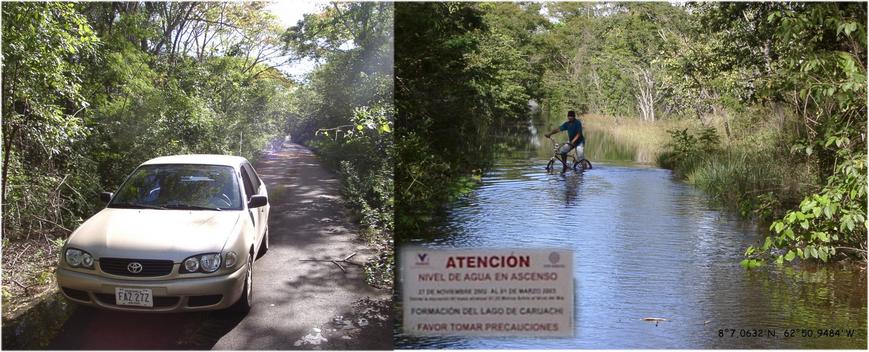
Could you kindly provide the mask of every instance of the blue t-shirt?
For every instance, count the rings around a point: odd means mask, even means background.
[[[559,127],[560,131],[568,131],[569,142],[572,142],[577,134],[580,134],[580,137],[576,144],[580,144],[584,142],[584,134],[582,134],[582,127],[581,123],[577,118],[572,122],[568,121],[564,123]]]

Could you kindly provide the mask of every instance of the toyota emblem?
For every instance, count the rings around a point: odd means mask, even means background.
[[[127,265],[127,270],[131,273],[136,274],[140,273],[143,269],[143,267],[141,263],[137,262],[132,262]]]

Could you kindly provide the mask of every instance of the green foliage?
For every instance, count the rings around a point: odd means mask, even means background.
[[[688,14],[678,7],[664,3],[559,3],[547,5],[547,9],[553,12],[558,22],[553,24],[551,30],[541,34],[541,50],[536,54],[546,67],[543,77],[544,106],[551,115],[563,115],[564,111],[586,105],[591,113],[614,115],[640,116],[645,120],[655,120],[660,112],[677,112],[681,111],[682,98],[674,86],[685,78],[673,79],[666,70],[667,63],[664,59],[663,50],[669,50],[679,38],[683,38]]]
[[[702,128],[694,135],[686,128],[684,129],[668,130],[671,139],[665,147],[665,151],[660,155],[658,161],[659,165],[676,170],[679,175],[686,175],[695,170],[699,162],[707,159],[715,153],[720,151],[720,140],[715,128]]]
[[[825,261],[850,255],[866,258],[865,144],[866,126],[866,40],[865,27],[866,3],[702,3],[690,5],[693,30],[673,36],[672,48],[663,57],[672,82],[680,82],[677,91],[694,94],[701,99],[686,99],[704,123],[714,124],[718,121],[728,140],[722,152],[710,153],[702,150],[686,132],[675,134],[668,153],[662,156],[660,164],[672,168],[715,198],[737,206],[746,215],[752,214],[774,220],[770,228],[772,234],[763,245],[750,247],[742,264],[747,267],[759,266],[769,254],[779,263],[797,258]],[[766,118],[757,112],[775,115]]]
[[[155,156],[185,153],[235,154],[255,159],[268,143],[282,134],[293,107],[289,103],[294,84],[261,59],[274,47],[274,18],[266,14],[261,4],[228,4],[219,9],[210,3],[12,3],[3,5],[3,215],[4,237],[18,238],[37,232],[67,233],[102,205],[97,196],[100,191],[114,189],[136,165]],[[195,34],[182,36],[178,26],[185,26]],[[203,35],[212,39],[209,45],[202,45]],[[222,24],[212,22],[222,13]],[[229,31],[246,35],[230,35]]]
[[[866,259],[865,245],[867,228],[866,207],[866,191],[867,183],[865,154],[858,153],[839,163],[834,174],[828,179],[827,184],[819,193],[809,195],[800,203],[799,208],[788,212],[782,219],[773,222],[770,226],[771,234],[760,248],[751,247],[749,254],[766,252],[775,249],[777,253],[776,262],[791,261],[796,258],[820,260],[825,262],[835,257],[857,256]]]
[[[393,272],[395,263],[394,262],[394,254],[387,251],[381,251],[378,256],[366,263],[363,269],[366,276],[366,280],[368,284],[376,287],[392,289],[394,284]]]
[[[11,292],[5,288],[2,288],[2,299],[5,304],[9,304],[8,302],[11,300],[13,296]]]
[[[66,242],[67,241],[63,238],[58,237],[51,241],[52,246],[57,250],[60,251],[60,250],[64,245]]]
[[[50,271],[42,271],[36,278],[36,283],[39,285],[44,285],[50,283],[54,278],[54,273]]]
[[[74,226],[79,213],[89,208],[88,202],[81,194],[92,180],[92,166],[75,149],[90,134],[83,117],[89,105],[81,92],[85,66],[81,62],[93,56],[100,42],[85,18],[76,12],[73,3],[9,3],[2,6],[3,28],[3,80],[2,84],[3,106],[3,119],[2,196],[4,205],[3,220],[4,230],[27,232],[37,229]]]
[[[363,106],[355,109],[350,126],[343,130],[319,130],[324,138],[311,142],[326,161],[336,166],[342,178],[343,192],[349,204],[359,215],[361,225],[370,232],[368,240],[374,242],[386,240],[393,230],[393,171],[391,162],[392,144],[392,113],[387,105],[373,108]]]
[[[76,12],[71,3],[10,3],[2,7],[3,25],[3,62],[4,66],[3,85],[3,119],[4,145],[15,150],[25,144],[36,144],[33,156],[45,160],[69,150],[68,139],[81,139],[85,134],[81,118],[76,115],[88,105],[81,93],[82,69],[81,60],[94,52],[99,42],[85,18]]]
[[[535,32],[547,25],[537,4],[406,3],[396,7],[396,53],[396,62],[397,148],[396,173],[397,199],[401,205],[396,215],[397,237],[411,236],[427,229],[432,216],[440,206],[475,184],[469,176],[477,174],[488,165],[495,146],[490,140],[498,125],[518,120],[527,114],[529,100],[540,92],[539,78],[543,67],[532,58],[539,46]]]
[[[780,53],[780,75],[770,83],[770,90],[776,93],[785,90],[796,90],[799,111],[806,117],[807,137],[793,144],[794,153],[802,153],[817,163],[819,176],[827,179],[821,191],[806,196],[796,209],[790,211],[770,226],[771,235],[758,252],[772,252],[778,263],[796,258],[826,261],[836,257],[855,256],[866,260],[866,122],[866,30],[865,26],[866,4],[849,3],[845,4],[800,4],[786,7],[770,13],[765,19],[774,29],[773,40],[784,43]]]

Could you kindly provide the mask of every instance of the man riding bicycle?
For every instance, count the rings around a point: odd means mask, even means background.
[[[576,112],[572,110],[567,112],[568,120],[558,128],[551,131],[544,135],[548,138],[552,135],[560,132],[561,131],[567,131],[568,133],[569,142],[562,147],[559,151],[561,155],[560,159],[563,165],[563,172],[566,172],[568,168],[566,160],[567,160],[567,155],[572,149],[577,148],[577,159],[580,160],[584,159],[584,136],[582,130],[582,126],[580,121],[576,119]]]

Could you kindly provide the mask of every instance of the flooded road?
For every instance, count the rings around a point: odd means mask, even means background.
[[[551,148],[541,136],[531,133],[512,137],[476,190],[451,205],[435,236],[415,239],[411,244],[430,247],[543,248],[561,247],[573,250],[576,288],[575,335],[573,339],[535,338],[413,338],[398,333],[395,348],[839,348],[866,348],[866,273],[857,268],[832,265],[776,268],[773,264],[747,272],[738,265],[746,247],[763,239],[759,226],[713,204],[699,191],[673,177],[671,171],[617,160],[606,161],[606,155],[631,155],[630,150],[600,151],[606,146],[590,134],[587,153],[595,168],[582,173],[550,174],[543,171]],[[838,337],[818,337],[819,329],[839,329]],[[668,319],[658,325],[640,320],[648,316]],[[739,337],[759,328],[764,334],[760,337]],[[785,337],[786,329],[796,329],[796,337]],[[803,337],[802,329],[811,329],[813,337]]]

